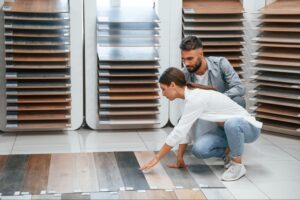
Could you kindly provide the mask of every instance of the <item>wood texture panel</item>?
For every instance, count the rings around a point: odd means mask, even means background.
[[[23,186],[24,182],[25,173],[27,169],[27,166],[28,156],[24,155],[12,155],[8,157],[4,167],[1,171],[0,174],[0,190],[3,196],[12,196],[17,191],[21,191]]]
[[[175,190],[175,193],[178,199],[181,200],[186,200],[188,199],[193,200],[191,199],[195,200],[197,199],[198,200],[203,200],[207,199],[203,192],[201,191],[195,191],[188,189],[183,189],[179,190]]]
[[[8,12],[37,13],[57,13],[68,12],[69,10],[68,0],[16,0],[13,2],[8,1],[3,5],[8,8],[3,10],[7,12]]]
[[[298,118],[283,116],[276,115],[272,114],[268,114],[264,113],[256,112],[256,117],[263,119],[268,119],[276,121],[291,123],[299,125],[300,123],[300,119]]]
[[[177,199],[177,197],[174,191],[157,190],[149,190],[147,191],[146,191],[148,199]]]
[[[36,154],[38,155],[30,155],[28,159],[28,166],[25,174],[25,178],[24,185],[22,191],[29,192],[31,193],[29,194],[40,194],[40,192],[44,190],[45,191],[47,190],[48,180],[49,169],[50,165],[51,155],[47,154],[41,155]]]
[[[139,165],[134,153],[130,152],[116,152],[115,154],[120,171],[122,178],[125,187],[127,187],[139,190],[143,190],[150,189],[146,179],[143,173],[139,169]]]
[[[150,188],[163,189],[175,189],[175,186],[161,164],[159,162],[152,171],[151,169],[151,172],[145,173],[144,174],[148,183],[150,187]],[[155,154],[152,152],[135,152],[135,155],[140,165],[141,166],[142,166],[149,161],[154,158]]]
[[[124,185],[120,172],[114,153],[94,153],[95,164],[97,172],[98,181],[99,183],[99,189],[107,189],[111,191],[116,191],[120,189],[122,187],[124,187]]]
[[[274,97],[262,96],[257,96],[256,99],[257,102],[260,103],[266,103],[274,105],[286,106],[291,107],[300,108],[299,100],[283,99]]]
[[[270,15],[274,14],[279,15],[289,15],[298,14],[300,13],[300,9],[298,5],[299,5],[300,1],[298,0],[280,0],[267,6],[263,9],[261,11],[262,14]]]
[[[275,106],[263,104],[264,105],[259,105],[256,111],[264,113],[268,113],[272,114],[283,115],[293,117],[300,117],[300,109],[295,108],[291,108],[285,107]]]
[[[166,172],[171,179],[173,183],[176,187],[191,188],[197,188],[198,186],[194,179],[190,174],[187,169],[182,168],[180,169],[173,169],[168,167],[167,165],[170,164],[174,163],[177,161],[177,157],[173,151],[170,152],[162,158],[161,162]]]

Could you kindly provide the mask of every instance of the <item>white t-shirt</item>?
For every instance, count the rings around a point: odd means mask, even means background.
[[[196,79],[196,83],[198,83],[204,85],[208,85],[208,69],[203,75],[199,75],[195,74]]]
[[[258,121],[252,116],[242,107],[232,100],[227,96],[219,92],[213,90],[193,89],[188,89],[186,86],[185,91],[185,96],[183,113],[179,122],[174,128],[172,132],[167,136],[166,142],[168,145],[173,147],[180,143],[189,143],[191,138],[190,134],[190,130],[195,121],[199,119],[211,122],[224,122],[229,119],[238,117],[243,118],[249,122],[249,123],[258,128],[262,128],[262,123]]]

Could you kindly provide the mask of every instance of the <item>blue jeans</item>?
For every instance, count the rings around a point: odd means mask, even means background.
[[[199,158],[204,159],[212,157],[225,157],[225,151],[226,147],[230,147],[230,157],[234,157],[241,156],[243,153],[244,147],[244,143],[250,143],[255,141],[259,137],[261,129],[254,126],[244,119],[242,118],[234,118],[226,120],[224,124],[224,128],[219,127],[206,133],[195,141],[192,148],[192,152],[195,156]]]

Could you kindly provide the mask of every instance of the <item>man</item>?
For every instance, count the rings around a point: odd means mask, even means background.
[[[204,85],[208,85],[214,87],[218,91],[226,95],[241,106],[245,108],[246,104],[244,99],[245,89],[241,82],[240,78],[226,58],[222,57],[204,57],[202,43],[200,39],[195,36],[188,36],[182,40],[180,46],[183,65],[185,66],[183,71],[188,82],[199,83]]]
[[[245,100],[243,96],[245,93],[245,87],[243,86],[239,77],[227,59],[223,57],[204,57],[203,50],[203,46],[201,40],[195,36],[188,36],[182,40],[180,45],[181,53],[182,60],[184,67],[183,71],[187,82],[197,83],[211,86],[218,91],[226,95],[238,104],[244,108],[246,107]],[[203,121],[197,121],[194,132],[195,132],[194,139],[193,148],[195,151],[203,146],[202,144],[205,139],[209,134],[210,131],[215,129],[214,124]],[[178,150],[177,163],[169,165],[169,167],[176,168],[184,167],[185,165],[183,158],[184,152],[188,144],[180,144]],[[229,168],[231,163],[230,159],[228,155],[230,151],[228,146],[225,150],[225,155],[223,158],[225,168]],[[218,123],[219,128],[223,129],[224,124]]]

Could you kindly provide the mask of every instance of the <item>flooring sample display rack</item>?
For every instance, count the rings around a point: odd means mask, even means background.
[[[71,88],[73,83],[71,76],[73,66],[71,60],[71,49],[70,8],[68,0],[15,0],[13,1],[6,1],[3,6],[4,29],[5,61],[3,68],[3,74],[5,78],[5,101],[6,105],[5,118],[6,123],[2,126],[2,130],[6,131],[43,130],[68,130],[78,128],[82,122],[82,115],[72,122],[72,112],[82,114],[82,104],[76,110],[72,109],[72,105],[81,103],[78,99],[72,102],[75,96],[82,96],[82,87],[80,87],[73,96]],[[78,63],[74,70],[81,67],[82,71],[82,64]]]
[[[243,78],[243,71],[242,67],[244,66],[243,59],[244,59],[243,55],[244,35],[244,26],[243,24],[244,18],[243,14],[244,10],[240,0],[183,0],[182,19],[183,23],[182,32],[182,36],[185,37],[191,35],[201,38],[203,45],[204,56],[221,56],[227,58],[237,73],[239,74],[240,78]]]
[[[264,123],[263,129],[268,131],[291,135],[300,136],[300,36],[299,32],[300,18],[300,0],[278,0],[268,5],[260,11],[260,16],[256,19],[259,23],[257,28],[260,32],[258,36],[253,39],[259,47],[255,54],[256,58],[252,61],[255,63],[256,76],[252,77],[253,81],[257,86],[253,92],[255,95],[253,99],[257,105],[252,109],[256,112],[256,117]]]
[[[101,1],[85,1],[85,7],[88,12],[85,17],[86,31],[86,54],[89,58],[86,62],[87,69],[86,78],[86,86],[87,90],[86,103],[86,120],[88,125],[93,129],[124,129],[147,128],[156,128],[164,126],[167,120],[167,112],[161,112],[168,108],[167,100],[161,100],[161,96],[158,84],[158,80],[161,68],[161,52],[160,48],[161,34],[160,20],[158,16],[157,7],[135,6],[136,7],[120,6],[107,6],[101,5]],[[96,29],[95,34],[90,31]]]

